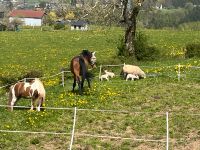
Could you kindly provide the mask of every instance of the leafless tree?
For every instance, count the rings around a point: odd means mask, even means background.
[[[103,1],[96,1],[96,2],[93,7],[90,7],[88,14],[92,14],[94,18],[95,17],[96,17],[95,20],[99,19],[103,20],[107,23],[113,19],[117,20],[117,19],[121,20],[120,22],[124,24],[125,28],[124,40],[125,50],[127,55],[135,57],[135,49],[134,42],[136,31],[136,20],[139,12],[144,1],[145,0],[107,0],[109,1],[104,1],[104,3],[101,2]],[[114,16],[116,16],[117,14],[118,18]],[[120,14],[119,12],[121,12],[121,16]],[[97,13],[99,14],[94,14]]]
[[[122,13],[123,19],[123,21],[126,27],[124,38],[125,50],[126,50],[128,55],[135,57],[135,51],[134,40],[136,33],[136,20],[141,7],[144,0],[122,0],[123,8]]]
[[[80,9],[82,9],[82,16],[80,16],[81,19],[85,19],[92,20],[97,23],[106,23],[106,25],[108,25],[112,23],[112,21],[117,21],[122,20],[121,23],[123,22],[123,23],[125,27],[124,42],[126,54],[135,57],[135,45],[134,41],[136,32],[136,20],[139,12],[144,1],[145,0],[96,0],[94,4],[94,1],[92,1],[92,5],[91,5],[84,3],[84,6]],[[72,1],[76,3],[76,0]]]
[[[115,0],[112,1],[107,1],[109,2],[101,1],[96,1],[92,6],[89,4],[85,4],[84,9],[85,9],[83,14],[84,14],[81,18],[83,19],[90,20],[94,23],[96,24],[103,25],[109,25],[116,24],[120,19],[120,9],[115,8],[118,7],[116,4]]]

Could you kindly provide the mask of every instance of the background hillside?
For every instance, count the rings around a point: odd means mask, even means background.
[[[199,30],[199,26],[200,16],[198,15],[200,12],[200,2],[197,0],[158,0],[147,0],[143,2],[142,11],[140,11],[138,22],[139,22],[139,26],[145,28],[153,28],[157,29],[168,28],[177,28],[181,29],[188,28],[195,30]],[[35,0],[33,1],[20,1],[26,3],[25,8],[26,6],[29,10],[32,6],[32,10],[34,6],[33,4],[40,4],[42,7],[46,3],[53,3],[58,9],[57,14],[60,14],[59,9],[67,7],[65,14],[71,7],[75,14],[76,14],[78,19],[82,18],[82,17],[81,12],[81,8],[80,8],[76,10],[73,9],[73,4],[81,4],[83,8],[82,9],[86,9],[85,11],[89,10],[88,5],[94,6],[94,5],[96,1],[85,0],[79,1],[70,0],[72,1],[57,0],[53,1],[48,0],[40,1]],[[103,25],[107,24],[108,25],[106,22],[104,16],[107,15],[97,11],[99,16],[99,18],[96,16],[91,17],[87,18],[88,21],[93,24],[99,24]],[[111,16],[110,15],[109,24],[115,25],[119,25],[119,17],[120,16],[116,17],[117,16],[119,12],[114,12],[116,13]],[[101,1],[102,3],[106,5],[106,1]],[[103,17],[104,21],[102,21],[101,17],[102,19]],[[193,22],[189,24],[188,25],[189,22]],[[98,18],[97,20],[94,18]]]

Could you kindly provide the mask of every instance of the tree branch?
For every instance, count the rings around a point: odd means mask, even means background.
[[[122,14],[123,18],[125,23],[128,22],[127,8],[128,0],[122,0],[123,7]]]

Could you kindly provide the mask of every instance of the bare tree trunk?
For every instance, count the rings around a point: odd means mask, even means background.
[[[136,18],[138,14],[139,10],[138,12],[134,11],[133,10],[132,15],[129,20],[128,20],[126,29],[125,34],[125,42],[126,48],[128,52],[129,56],[131,56],[135,57],[135,48],[134,44],[135,45],[134,41],[136,32]],[[134,9],[136,9],[135,7]]]
[[[123,4],[124,8],[123,12],[123,16],[126,27],[125,35],[124,37],[125,47],[126,49],[124,50],[128,51],[125,53],[129,55],[129,56],[133,56],[135,59],[135,48],[134,44],[135,45],[134,41],[136,32],[136,19],[139,12],[140,6],[142,5],[134,5],[132,9],[128,8],[128,4],[129,6],[130,4],[128,0],[123,0]]]
[[[134,56],[135,54],[134,41],[136,28],[133,22],[133,19],[129,25],[128,23],[125,31],[125,33],[124,40],[128,54],[129,55],[130,55]]]

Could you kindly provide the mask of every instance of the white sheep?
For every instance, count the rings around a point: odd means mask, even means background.
[[[138,66],[130,65],[126,65],[124,64],[122,71],[124,74],[132,74],[136,75],[140,78],[146,78],[146,73],[145,75],[144,71],[141,70]]]
[[[107,79],[105,80],[109,81],[109,75],[108,74],[105,74],[101,75],[99,79],[101,80],[99,81],[103,81],[103,79]]]
[[[113,72],[110,72],[106,70],[104,70],[105,74],[109,74],[107,75],[112,78],[116,76],[115,75]]]
[[[126,81],[129,79],[134,80],[135,79],[139,79],[139,76],[134,74],[127,74]]]

